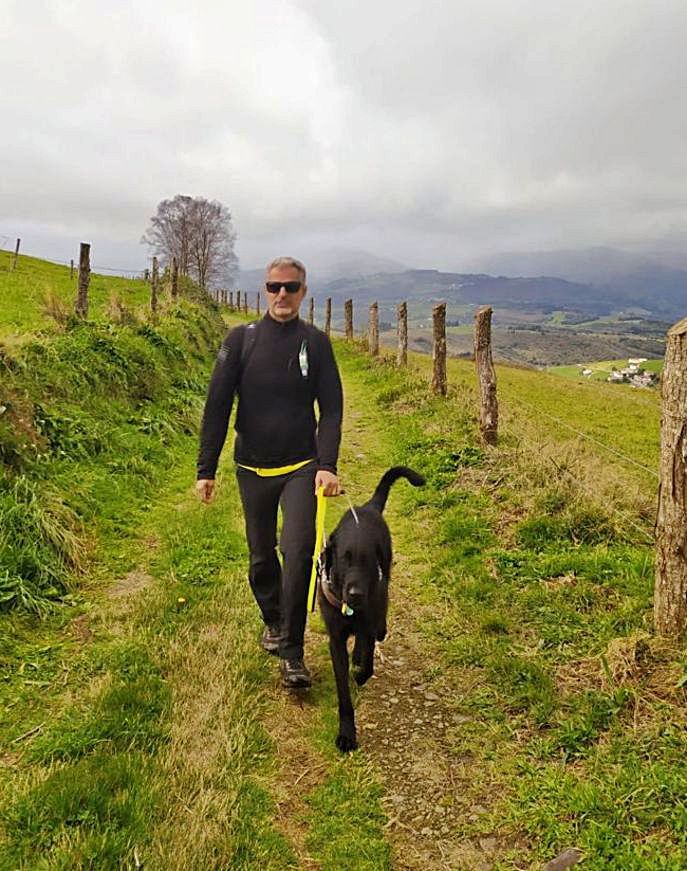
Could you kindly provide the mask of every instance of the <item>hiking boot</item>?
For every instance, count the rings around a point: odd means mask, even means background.
[[[311,687],[312,682],[310,673],[305,665],[302,658],[294,658],[290,659],[280,659],[280,669],[283,686],[291,689]]]
[[[268,653],[272,655],[278,655],[281,636],[281,628],[279,624],[267,624],[264,629],[260,643],[262,648]]]

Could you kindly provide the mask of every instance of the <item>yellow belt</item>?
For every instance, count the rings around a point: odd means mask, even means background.
[[[253,467],[241,464],[236,464],[241,468],[249,470],[257,474],[262,477],[272,477],[291,473],[303,467],[314,460],[309,459],[290,465],[281,467],[271,468]]]

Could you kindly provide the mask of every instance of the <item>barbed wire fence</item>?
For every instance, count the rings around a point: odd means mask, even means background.
[[[652,487],[665,483],[660,473],[617,447],[611,445],[589,432],[538,405],[511,394],[506,398],[506,407],[512,404],[526,410],[531,415],[548,420],[560,431],[565,430],[592,447],[592,451],[601,451],[652,479]],[[483,347],[475,357],[478,373],[480,401],[479,406],[482,437],[487,445],[496,445],[498,432],[498,407],[491,344],[491,311],[482,309],[476,312],[476,321],[488,313],[488,354]],[[432,364],[431,391],[440,396],[447,396],[446,303],[439,303],[432,306]],[[379,354],[379,339],[378,306],[374,302],[369,308],[369,323],[358,343],[376,358]],[[654,542],[654,532],[642,525],[641,518],[615,505],[604,504],[604,508],[641,535],[645,543]],[[549,457],[557,472],[591,500],[599,502],[599,494],[569,468]],[[398,306],[398,339],[397,366],[407,365],[407,303]],[[234,295],[220,289],[214,292],[215,301],[229,310],[248,315],[248,293],[243,290],[243,306],[241,306],[241,291],[237,289],[235,306]],[[93,265],[93,272],[108,273],[132,279],[136,277],[147,280],[150,271],[123,267]],[[347,341],[355,340],[353,325],[353,301],[349,299],[344,302],[344,328]],[[15,252],[11,250],[12,237],[4,235],[0,237],[0,250],[9,253],[10,271],[16,267],[20,240],[16,240]],[[499,348],[497,358],[503,358],[512,365],[523,368],[536,368]],[[331,318],[332,300],[327,298],[325,327],[328,334],[332,329]],[[658,412],[660,405],[637,398],[640,403]],[[309,320],[315,323],[315,301],[311,298]],[[57,265],[74,267],[74,261],[48,260]],[[260,315],[260,292],[255,297],[255,315]],[[662,418],[679,416],[675,411],[667,412],[664,404]],[[658,628],[665,633],[670,622],[666,617]],[[687,513],[681,534],[687,539]],[[668,465],[663,455],[661,462],[662,469]],[[661,490],[659,486],[658,499],[661,505]],[[681,631],[687,630],[687,625],[681,625]],[[664,577],[663,588],[669,586]],[[661,610],[656,599],[657,614]],[[686,611],[682,623],[687,624]],[[493,403],[487,410],[486,403]],[[660,512],[656,530],[660,524]],[[475,337],[475,350],[478,344]]]

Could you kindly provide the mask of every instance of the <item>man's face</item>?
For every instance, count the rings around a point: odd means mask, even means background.
[[[305,284],[301,284],[300,289],[294,293],[288,293],[282,286],[278,293],[271,293],[266,291],[268,309],[271,317],[276,320],[284,322],[297,317],[300,305],[306,293],[307,289]],[[301,282],[300,272],[292,266],[282,266],[271,269],[265,281],[278,283]]]

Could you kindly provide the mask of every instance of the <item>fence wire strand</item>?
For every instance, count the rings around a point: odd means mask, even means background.
[[[593,436],[578,429],[570,424],[542,409],[527,402],[519,397],[511,397],[511,400],[521,404],[538,414],[541,414],[557,423],[567,429],[573,432],[580,437],[589,441],[621,459],[643,470],[659,480],[660,477],[657,471],[637,461],[625,454],[610,446]]]

